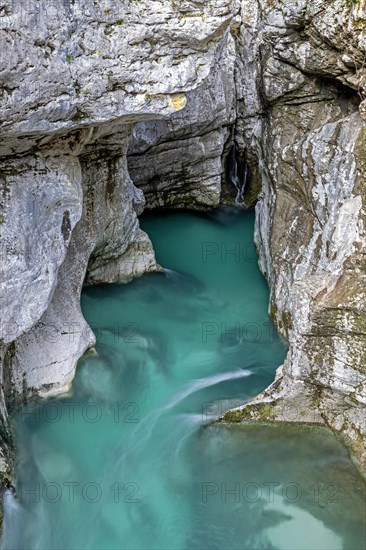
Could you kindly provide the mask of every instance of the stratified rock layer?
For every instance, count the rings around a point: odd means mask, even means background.
[[[223,168],[223,156],[226,144],[230,140],[236,116],[236,97],[234,83],[234,73],[236,54],[234,38],[229,32],[217,52],[214,68],[203,85],[187,94],[187,105],[183,110],[174,114],[167,120],[138,123],[134,129],[129,151],[128,161],[129,171],[134,182],[144,193],[148,208],[184,208],[203,209],[216,207],[220,205]]]
[[[235,138],[257,165],[252,170],[261,178],[262,192],[257,208],[255,240],[260,254],[260,265],[269,282],[271,291],[270,314],[291,347],[285,363],[278,372],[276,382],[251,405],[228,415],[226,419],[308,422],[325,423],[341,434],[352,448],[362,468],[366,470],[366,280],[365,189],[366,127],[362,99],[366,94],[366,74],[364,66],[366,51],[366,11],[362,9],[363,2],[321,1],[251,2],[244,0],[242,4],[241,53],[237,66],[242,78],[238,82],[238,120]]]
[[[0,14],[0,45],[2,53],[0,64],[0,180],[1,294],[1,431],[4,436],[4,460],[0,467],[5,477],[11,475],[11,461],[7,455],[11,436],[8,429],[8,408],[21,399],[36,395],[49,395],[66,391],[73,378],[77,360],[96,340],[83,317],[80,307],[80,293],[84,283],[123,282],[148,271],[159,270],[149,238],[139,227],[137,216],[145,206],[143,192],[134,186],[127,168],[127,152],[134,123],[169,118],[184,108],[190,95],[200,88],[204,96],[218,70],[216,61],[228,51],[227,71],[235,60],[228,30],[237,9],[230,0],[185,0],[179,4],[169,0],[136,2],[113,0],[98,3],[87,0],[26,2],[8,1],[2,3]],[[212,129],[220,138],[216,145],[213,139],[204,141],[206,159],[215,159],[215,185],[220,189],[218,164],[226,134],[221,126],[234,119],[234,102],[231,97],[229,111]],[[234,90],[232,75],[222,87],[222,95]],[[216,116],[216,99],[205,114],[212,121]],[[186,125],[192,125],[192,113],[188,108]],[[217,98],[218,110],[225,108]]]
[[[109,2],[102,6],[88,2],[29,4],[10,3],[3,11],[1,35],[3,50],[0,80],[3,84],[0,110],[1,130],[0,137],[3,172],[3,194],[1,221],[3,270],[2,304],[2,340],[6,345],[20,338],[16,345],[16,384],[36,389],[45,384],[53,385],[60,376],[60,389],[72,379],[73,363],[93,339],[81,322],[78,301],[88,262],[91,255],[88,282],[128,281],[132,276],[157,268],[149,240],[139,228],[136,213],[141,213],[144,202],[143,194],[134,187],[127,170],[126,153],[133,122],[166,117],[186,106],[188,94],[212,79],[218,53],[227,47],[227,29],[233,17],[233,6],[226,0],[207,2],[187,1],[178,7],[166,0],[161,2]],[[75,305],[56,307],[55,301],[62,303],[66,296],[75,296]],[[37,364],[25,366],[30,345],[40,352],[31,354]],[[73,333],[74,346],[66,350],[62,340]],[[47,357],[47,347],[53,347],[52,356]],[[46,374],[48,362],[56,365]],[[41,376],[40,353],[45,372]],[[65,358],[68,354],[74,357],[71,363]],[[79,328],[66,329],[69,324]],[[187,119],[193,118],[188,109]]]

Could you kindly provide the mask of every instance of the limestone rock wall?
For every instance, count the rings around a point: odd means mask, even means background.
[[[15,402],[36,395],[49,395],[65,391],[73,378],[77,360],[94,342],[94,335],[84,320],[80,307],[80,293],[84,283],[125,282],[142,273],[158,269],[149,237],[139,228],[138,217],[145,205],[144,193],[134,186],[127,167],[127,152],[134,126],[137,122],[168,118],[182,110],[195,90],[210,87],[218,59],[229,51],[228,72],[234,61],[228,35],[231,23],[238,8],[231,0],[185,0],[178,3],[172,0],[104,1],[74,0],[50,1],[6,0],[0,5],[0,215],[1,300],[0,321],[0,432],[1,436],[0,477],[11,476],[11,435],[8,429],[8,413]],[[221,125],[235,116],[230,112],[211,128],[224,141]],[[216,150],[206,156],[215,160],[220,154],[220,146],[209,140],[201,146]],[[216,103],[213,99],[206,112],[208,119],[215,118]],[[224,110],[223,99],[225,85],[222,81],[217,110]],[[191,109],[187,109],[186,127],[193,123]],[[229,111],[235,103],[228,99]]]
[[[0,15],[2,63],[0,81],[2,92],[0,119],[2,126],[2,154],[13,154],[17,151],[27,151],[35,142],[44,144],[53,133],[107,123],[122,117],[129,117],[134,120],[160,117],[181,109],[185,103],[185,92],[197,88],[209,74],[215,60],[217,45],[232,20],[234,4],[231,0],[185,0],[179,3],[171,0],[143,0],[137,1],[104,0],[100,2],[80,0],[5,0]]]
[[[173,114],[168,120],[152,121],[137,123],[133,131],[128,158],[129,171],[134,182],[144,193],[148,208],[182,208],[205,209],[219,206],[221,197],[221,188],[223,172],[223,156],[226,144],[232,138],[232,128],[236,118],[236,92],[234,82],[234,77],[236,54],[236,45],[233,35],[229,32],[217,52],[213,70],[201,86],[187,94],[187,104],[184,110]]]
[[[338,0],[273,2],[261,0],[254,2],[242,0],[242,24],[239,39],[242,45],[238,68],[242,78],[237,82],[239,111],[236,138],[241,147],[248,149],[262,188],[256,211],[256,242],[260,255],[260,265],[270,284],[271,296],[270,314],[289,343],[290,349],[285,365],[279,370],[276,382],[250,406],[245,408],[237,417],[246,419],[266,417],[271,420],[326,423],[345,438],[365,471],[366,467],[366,283],[366,228],[365,224],[366,190],[366,125],[363,100],[366,96],[366,7],[364,2],[346,2]]]
[[[77,301],[90,255],[88,282],[127,281],[132,276],[156,267],[149,240],[138,227],[136,212],[141,213],[144,203],[143,194],[134,187],[128,173],[125,158],[133,122],[155,118],[166,118],[186,106],[188,95],[211,79],[217,58],[227,46],[227,30],[233,18],[233,5],[230,1],[216,0],[211,2],[185,1],[178,6],[169,0],[158,2],[108,2],[91,4],[80,0],[76,2],[39,3],[10,1],[2,8],[0,22],[3,51],[0,79],[2,83],[0,150],[2,162],[1,249],[3,275],[1,336],[4,346],[16,341],[16,390],[22,385],[32,388],[50,384],[66,359],[55,361],[55,368],[47,373],[47,351],[43,360],[45,379],[40,374],[43,367],[25,369],[29,347],[38,348],[40,339],[50,343],[58,357],[65,355],[62,338],[67,337],[66,320],[60,326],[49,328],[49,322],[61,312],[51,311],[63,286],[62,279],[67,278]],[[73,361],[93,340],[87,333],[82,342],[75,346]],[[72,324],[75,320],[74,305],[63,313]],[[76,260],[81,269],[77,275],[68,273]],[[72,368],[67,364],[64,382],[70,379]],[[188,110],[185,125],[191,124],[192,113]],[[213,118],[211,103],[205,115]],[[71,330],[72,334],[83,332],[81,324],[76,332]],[[218,101],[223,108],[223,91]],[[80,322],[76,305],[76,326]],[[220,120],[217,125],[217,133],[221,133]]]

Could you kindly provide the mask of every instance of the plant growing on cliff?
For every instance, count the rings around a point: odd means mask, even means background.
[[[345,0],[345,5],[351,8],[354,6],[359,7],[360,7],[364,1],[365,0]]]
[[[240,34],[241,24],[239,23],[233,23],[230,28],[230,31],[233,37],[235,38],[239,38]]]

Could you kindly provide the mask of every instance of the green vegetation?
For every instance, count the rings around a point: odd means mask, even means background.
[[[150,101],[157,98],[158,99],[162,99],[166,96],[165,95],[160,93],[158,94],[153,94],[145,93],[144,98],[146,101]]]
[[[239,423],[243,421],[244,415],[244,411],[241,409],[237,410],[231,410],[225,413],[224,417],[223,417],[222,421],[226,422],[235,423]]]
[[[364,0],[345,0],[345,4],[349,7],[352,8],[353,6],[357,6],[357,7],[361,6]]]
[[[241,24],[239,23],[235,23],[231,25],[230,30],[231,33],[234,38],[239,38],[240,34]]]
[[[219,422],[237,423],[248,422],[262,422],[264,423],[272,421],[273,413],[272,405],[269,403],[254,403],[248,405],[242,409],[238,409],[232,410],[227,411],[223,417]]]
[[[280,330],[284,330],[286,334],[293,328],[292,318],[290,313],[285,311],[282,314],[281,318],[278,322],[278,327],[279,325]]]
[[[124,19],[121,18],[116,20],[112,23],[107,23],[105,28],[104,30],[104,34],[107,36],[111,34],[115,25],[120,26],[124,24]]]
[[[277,319],[277,315],[278,309],[276,304],[274,303],[272,303],[270,309],[270,317],[274,324],[275,323],[276,325]]]

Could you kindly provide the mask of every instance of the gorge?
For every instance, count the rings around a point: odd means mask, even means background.
[[[0,473],[3,490],[14,482],[14,445],[9,416],[21,403],[67,393],[73,380],[78,359],[95,345],[95,336],[81,312],[80,298],[82,287],[105,283],[126,283],[143,274],[161,272],[149,236],[140,227],[138,218],[144,210],[185,209],[205,212],[236,201],[255,208],[255,236],[260,268],[269,283],[269,314],[290,349],[275,381],[252,401],[227,412],[217,426],[226,431],[226,423],[310,424],[330,428],[347,446],[361,475],[366,473],[366,267],[365,263],[366,91],[366,6],[363,0],[181,0],[100,0],[31,1],[3,0],[0,6],[0,35],[2,54],[0,73],[0,134],[1,344],[1,450]],[[246,181],[244,193],[233,184],[234,176]]]
[[[237,428],[212,425],[212,420],[259,392],[273,380],[276,367],[282,363],[288,349],[267,317],[268,288],[259,271],[252,240],[254,215],[234,208],[220,208],[206,215],[175,211],[141,218],[142,226],[151,237],[159,264],[167,267],[163,273],[148,274],[126,285],[89,286],[82,293],[82,312],[96,335],[96,352],[85,355],[79,364],[70,393],[61,397],[30,403],[12,415],[16,445],[16,498],[8,491],[5,498],[2,548],[8,550],[105,549],[261,548],[318,549],[364,548],[366,489],[340,442],[323,428]],[[240,257],[235,251],[238,237],[242,242]],[[212,246],[220,241],[220,251]]]

